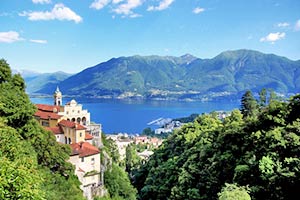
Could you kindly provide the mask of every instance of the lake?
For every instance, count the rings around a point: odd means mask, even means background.
[[[189,116],[190,114],[197,113],[199,114],[222,110],[229,111],[240,107],[240,101],[230,102],[221,101],[215,102],[193,102],[169,101],[139,100],[126,100],[104,99],[96,99],[76,98],[75,100],[91,113],[91,121],[102,124],[104,133],[128,133],[130,134],[141,133],[146,127],[157,128],[153,126],[148,126],[147,123],[159,118],[176,118]],[[32,103],[47,104],[53,104],[53,98],[31,98]],[[63,98],[63,105],[73,99],[67,98]]]

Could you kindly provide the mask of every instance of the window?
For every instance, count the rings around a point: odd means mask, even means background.
[[[49,122],[47,121],[42,121],[42,126],[47,127],[49,127]]]
[[[84,162],[84,157],[82,157],[81,160],[81,162]]]
[[[80,137],[82,137],[82,132],[80,132]]]
[[[94,165],[95,161],[95,159],[93,158],[91,158],[91,164]]]
[[[80,110],[78,110],[78,115],[80,112]]]

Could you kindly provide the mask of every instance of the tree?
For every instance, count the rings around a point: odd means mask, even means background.
[[[151,136],[155,134],[153,130],[149,127],[147,128],[146,128],[142,131],[142,135],[144,135]]]
[[[134,144],[127,145],[126,150],[125,165],[126,171],[130,176],[132,175],[132,171],[135,169],[137,169],[141,162],[141,160],[139,156],[137,155],[137,151]]]
[[[42,179],[39,175],[37,164],[36,155],[29,144],[21,139],[15,129],[4,124],[2,119],[0,122],[0,186],[0,199],[45,199],[44,192],[42,189]]]
[[[259,93],[259,106],[261,107],[265,107],[267,104],[267,92],[266,88],[263,88]]]
[[[257,102],[253,96],[251,91],[249,90],[245,92],[246,93],[242,96],[241,103],[241,111],[243,115],[245,118],[250,117],[252,117],[256,115],[257,113],[257,109],[258,107]]]
[[[291,199],[296,196],[300,183],[300,119],[299,114],[300,102],[299,94],[287,101],[274,101],[258,112],[249,117],[242,116],[239,110],[233,110],[230,116],[221,121],[210,115],[204,115],[199,117],[192,123],[185,125],[178,131],[170,135],[145,164],[140,167],[138,171],[133,174],[133,182],[138,190],[138,199],[145,199],[218,199],[250,199],[250,194],[252,199]]]
[[[135,200],[136,198],[136,190],[131,184],[127,173],[121,167],[114,163],[113,163],[110,169],[107,170],[104,175],[105,181],[105,185],[111,197],[114,198],[121,197],[122,199],[131,200]]]
[[[8,64],[4,59],[0,59],[0,84],[8,81],[11,79],[11,70]]]
[[[107,153],[108,155],[112,160],[112,162],[120,163],[120,156],[117,145],[116,144],[111,138],[107,138],[104,133],[102,133],[101,138],[102,144],[103,142],[103,147],[101,152],[103,151]],[[102,160],[104,157],[102,154],[101,156]]]
[[[218,194],[219,200],[251,200],[251,198],[249,194],[249,189],[246,187],[242,187],[238,186],[235,184],[230,184],[226,183],[225,186],[226,187],[223,187],[221,192],[219,193]]]

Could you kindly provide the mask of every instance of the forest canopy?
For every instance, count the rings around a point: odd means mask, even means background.
[[[229,116],[222,120],[213,114],[204,114],[195,119],[194,123],[189,123],[171,135],[155,152],[148,161],[135,172],[132,181],[138,190],[138,199],[231,199],[232,195],[241,199],[292,199],[297,196],[300,183],[300,94],[296,95],[285,101],[277,101],[274,97],[274,93],[266,91],[260,93],[260,98],[256,100],[248,90],[242,98],[241,110],[233,110]]]

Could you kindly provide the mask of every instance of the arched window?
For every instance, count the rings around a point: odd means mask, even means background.
[[[71,138],[69,138],[69,144],[71,144]]]
[[[85,125],[86,125],[86,117],[83,117],[82,120],[82,124]]]
[[[67,137],[65,137],[65,144],[67,144]]]
[[[75,122],[76,121],[75,118],[72,118],[72,122]]]
[[[79,116],[77,119],[77,123],[79,123],[80,125],[81,119]]]

